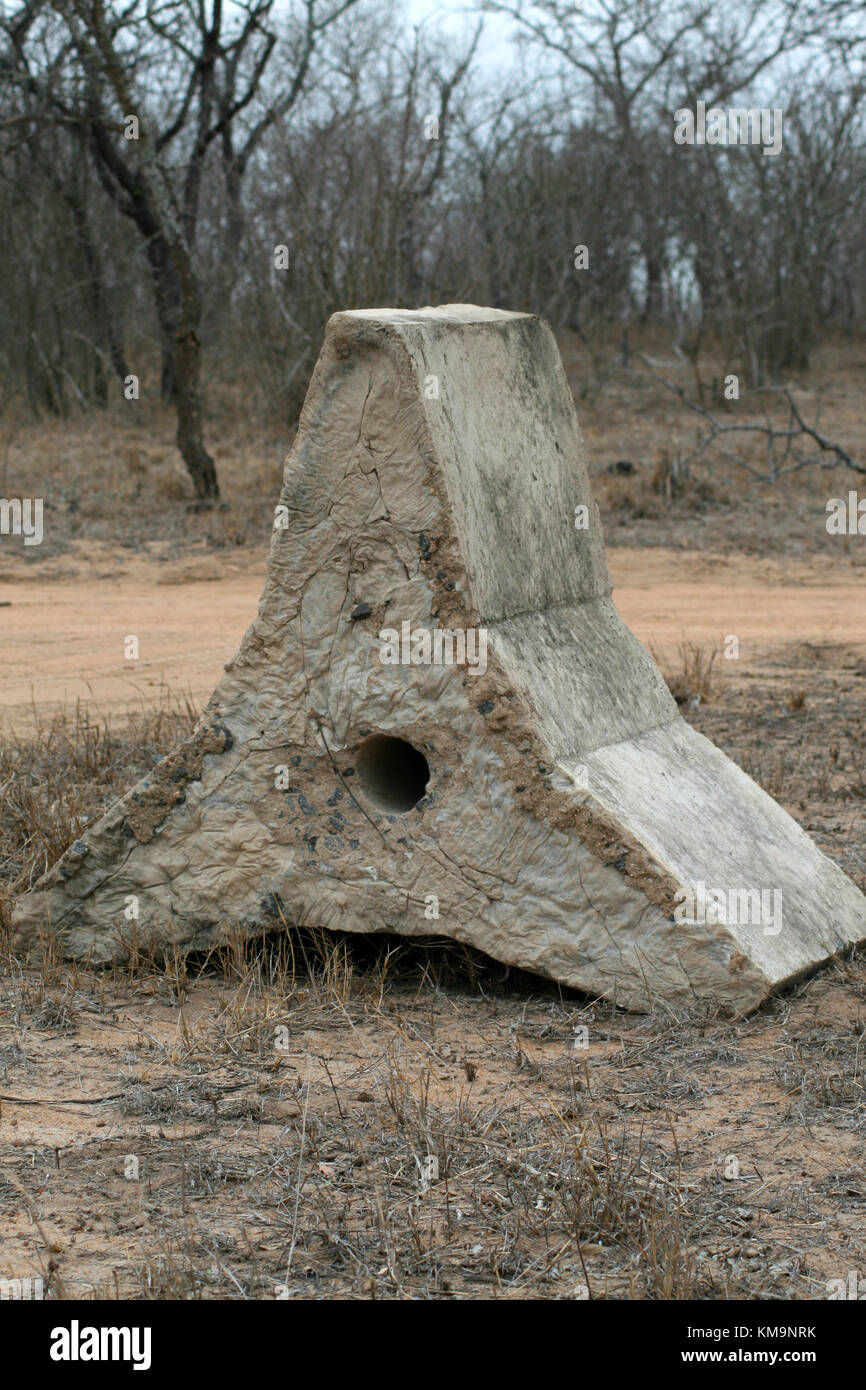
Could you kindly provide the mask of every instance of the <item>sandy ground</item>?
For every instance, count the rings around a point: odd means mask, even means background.
[[[4,573],[0,583],[0,623],[0,713],[11,726],[24,729],[32,722],[34,705],[44,717],[57,707],[85,700],[99,713],[118,713],[155,703],[165,687],[199,705],[208,697],[256,611],[264,579],[265,555],[257,551],[171,561],[144,555],[118,559],[115,551],[90,548],[88,552]],[[628,626],[660,655],[671,655],[683,639],[720,649],[727,635],[737,635],[741,671],[755,658],[781,654],[792,644],[836,645],[866,653],[866,569],[843,556],[835,563],[819,557],[787,560],[653,548],[615,548],[609,554],[616,603]],[[127,637],[138,637],[139,659],[127,659],[124,654]]]
[[[863,1076],[860,1060],[866,993],[865,962],[837,967],[747,1020],[639,1018],[500,972],[473,990],[452,982],[441,988],[435,951],[417,977],[391,966],[391,983],[353,975],[338,947],[337,969],[270,987],[255,969],[224,980],[144,973],[133,980],[60,973],[49,983],[32,976],[0,980],[3,1158],[0,1186],[0,1268],[5,1278],[40,1279],[54,1298],[698,1298],[825,1299],[832,1281],[864,1269]],[[438,1178],[426,1190],[418,1166],[431,1153],[439,1160]],[[576,1028],[586,1028],[586,1048],[575,1050]]]

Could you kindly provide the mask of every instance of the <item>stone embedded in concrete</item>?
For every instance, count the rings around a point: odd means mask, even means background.
[[[635,1009],[703,1000],[740,1011],[866,936],[866,899],[781,808],[681,718],[657,668],[616,612],[575,409],[553,336],[532,316],[460,305],[415,311],[340,312],[331,319],[286,469],[260,609],[192,735],[82,836],[18,904],[13,927],[26,948],[51,929],[73,958],[122,963],[134,951],[205,950],[242,930],[251,934],[285,923],[412,936],[449,935],[497,958]],[[403,664],[401,656],[435,651],[444,664]]]

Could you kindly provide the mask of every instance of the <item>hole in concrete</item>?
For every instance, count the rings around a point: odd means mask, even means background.
[[[429,766],[423,754],[406,740],[390,736],[374,735],[365,740],[358,752],[355,762],[357,773],[365,791],[373,803],[381,809],[390,812],[406,812],[416,805],[425,794],[430,774]]]

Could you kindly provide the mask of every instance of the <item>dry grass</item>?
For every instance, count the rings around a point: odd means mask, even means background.
[[[708,647],[685,640],[678,645],[678,664],[673,666],[653,650],[653,657],[663,674],[669,689],[678,704],[696,708],[699,704],[711,701],[717,692],[718,680],[714,669],[718,652],[715,647]]]
[[[61,420],[6,417],[0,423],[0,496],[43,496],[46,508],[46,538],[38,551],[22,549],[10,559],[24,565],[96,540],[134,551],[181,553],[266,544],[294,422],[249,411],[261,384],[216,378],[206,383],[206,438],[217,464],[224,498],[218,509],[198,510],[174,442],[176,420],[154,392],[139,401]],[[849,539],[827,536],[825,500],[857,485],[857,477],[842,468],[827,473],[807,468],[775,485],[759,482],[727,461],[695,457],[696,417],[631,358],[621,361],[619,329],[599,356],[577,337],[563,334],[560,346],[577,404],[608,545],[673,545],[691,550],[718,547],[761,554],[847,551]],[[862,411],[863,341],[827,340],[814,354],[812,368],[789,379],[808,420],[819,414],[823,433],[838,440],[859,460],[866,458],[866,425]],[[632,350],[647,352],[661,375],[695,397],[700,393],[693,370],[663,334],[630,327]],[[713,404],[710,384],[727,370],[720,348],[710,345],[697,369],[706,403],[742,424],[764,420],[767,396],[745,391],[738,403]],[[744,460],[758,471],[766,465],[760,438],[748,436]]]
[[[99,718],[81,704],[44,720],[34,711],[35,729],[30,737],[0,737],[0,796],[4,812],[0,821],[0,935],[7,931],[14,898],[42,874],[92,821],[123,791],[152,768],[173,743],[191,732],[197,714],[188,704],[162,692],[152,708],[113,725],[110,717]]]
[[[702,423],[633,359],[630,366],[617,359],[611,344],[602,381],[595,376],[588,347],[567,335],[561,345],[586,441],[594,494],[600,507],[607,546],[674,546],[687,552],[714,550],[762,555],[850,554],[847,538],[827,535],[825,502],[858,486],[858,475],[844,469],[823,471],[811,466],[773,483],[761,481],[723,457],[695,452]],[[809,422],[819,418],[822,432],[841,443],[859,463],[866,461],[866,419],[862,410],[862,384],[866,353],[863,340],[826,340],[815,354],[809,369],[785,378]],[[720,419],[737,424],[765,423],[769,397],[743,388],[737,403],[715,401],[711,383],[726,371],[716,350],[709,348],[698,365],[698,382],[691,366],[662,335],[628,330],[632,348],[647,354],[659,375],[684,390],[690,400],[702,400]],[[742,435],[737,445],[744,463],[759,473],[767,469],[765,442],[760,435]],[[783,403],[771,416],[779,426],[785,418]],[[852,561],[859,550],[855,539],[850,546]],[[622,461],[630,465],[626,472],[617,465]]]
[[[821,1281],[848,1267],[861,1204],[828,1178],[855,1166],[864,1097],[836,1090],[777,1104],[771,1133],[754,1122],[766,1097],[792,1092],[789,1058],[792,1005],[748,1024],[729,1025],[709,1017],[634,1019],[518,981],[499,991],[489,967],[483,992],[454,977],[445,990],[434,987],[420,956],[395,962],[393,948],[346,963],[347,942],[338,939],[305,970],[282,939],[191,971],[184,1005],[177,1003],[175,978],[143,969],[135,981],[77,976],[76,1070],[95,1017],[104,1051],[95,1093],[115,1098],[62,1116],[67,1131],[53,1153],[46,1136],[14,1138],[6,1171],[12,1187],[1,1195],[19,1271],[42,1269],[55,1295],[155,1298],[700,1298],[821,1296]],[[59,1062],[70,1036],[59,1020],[52,1053],[27,1074],[14,1066],[16,1093],[86,1098]],[[824,1122],[840,1125],[840,1161],[828,1169],[825,1139],[807,1203],[798,1178],[818,1105]],[[719,1160],[734,1147],[744,1166],[739,1185],[724,1182]],[[35,1018],[15,1020],[28,1054],[35,1055]],[[780,1120],[794,1164],[772,1156]],[[37,1191],[26,1183],[33,1162],[52,1179]],[[589,1051],[572,1046],[577,1023],[589,1027]],[[39,1225],[15,1223],[22,1198]],[[20,1133],[32,1115],[7,1105]],[[131,1156],[140,1165],[133,1181],[123,1176]],[[6,980],[2,1003],[14,997],[16,981]]]

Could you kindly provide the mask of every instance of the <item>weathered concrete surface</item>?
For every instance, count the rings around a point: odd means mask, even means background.
[[[239,929],[255,934],[280,922],[409,935],[446,934],[499,958],[636,1009],[706,999],[740,1012],[755,1006],[771,990],[866,937],[866,899],[787,814],[709,743],[683,723],[655,665],[616,613],[575,410],[553,337],[536,318],[466,306],[342,313],[332,317],[287,466],[260,610],[193,734],[84,835],[19,903],[14,920],[18,942],[28,948],[50,928],[71,956],[120,963],[134,950],[209,949]],[[407,621],[415,628],[484,629],[489,637],[486,673],[455,666],[382,664],[380,632]],[[374,735],[398,736],[422,752],[430,768],[425,796],[412,810],[390,814],[364,784],[372,754],[358,751]],[[720,921],[683,898],[700,883],[729,895]],[[743,909],[746,890],[764,890],[771,917]]]

